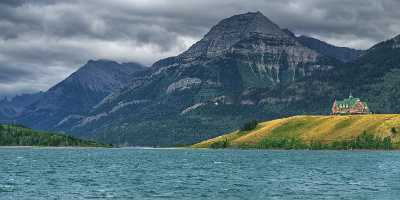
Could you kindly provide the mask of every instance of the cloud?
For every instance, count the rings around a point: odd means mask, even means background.
[[[288,28],[296,33],[312,36],[337,45],[365,49],[380,41],[390,38],[400,33],[399,13],[400,5],[399,0],[301,0],[272,0],[268,1],[226,0],[222,1],[208,0],[112,0],[1,0],[0,8],[0,96],[45,90],[66,77],[89,59],[110,59],[122,62],[134,61],[149,65],[161,58],[175,55],[183,51],[200,38],[217,22],[231,15],[259,10],[283,28]]]

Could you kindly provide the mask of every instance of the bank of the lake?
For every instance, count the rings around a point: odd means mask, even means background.
[[[34,130],[20,125],[0,125],[0,146],[8,146],[12,147],[25,146],[51,147],[111,147],[111,145],[102,144],[92,141],[75,138],[68,135]]]
[[[338,116],[334,115],[326,116],[296,116],[259,123],[249,130],[240,130],[201,142],[192,146],[194,148],[247,148],[270,149],[372,149],[400,149],[400,114],[371,114],[369,115],[354,115]]]

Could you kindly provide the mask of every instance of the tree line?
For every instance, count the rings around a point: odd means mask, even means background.
[[[231,146],[230,142],[226,137],[224,140],[215,142],[210,145],[210,148],[227,148],[231,147],[236,148],[246,148],[269,149],[299,149],[322,150],[347,150],[360,149],[383,150],[389,150],[394,149],[393,143],[390,137],[386,137],[382,138],[370,133],[364,132],[355,138],[333,141],[313,140],[309,142],[304,142],[302,139],[293,137],[294,138],[267,138],[263,140],[258,144],[254,146],[253,145],[249,146],[244,145],[238,146]]]
[[[67,135],[50,133],[40,131],[36,131],[20,125],[0,125],[0,146],[77,146],[94,147],[107,146],[109,145],[104,145],[96,143],[96,142],[78,139]]]

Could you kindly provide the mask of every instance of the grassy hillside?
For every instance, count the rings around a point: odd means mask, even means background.
[[[67,135],[57,134],[38,131],[33,130],[22,126],[14,125],[0,125],[0,146],[71,146],[94,147],[108,147],[108,145],[99,144],[95,142],[78,139],[72,137]]]
[[[379,115],[366,115],[344,116],[297,116],[269,121],[258,124],[256,128],[250,131],[237,131],[195,144],[191,147],[198,148],[273,148],[298,149],[393,149],[391,148],[400,149],[400,114],[383,114]]]

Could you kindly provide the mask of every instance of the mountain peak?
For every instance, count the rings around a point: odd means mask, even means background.
[[[244,25],[243,28],[244,28],[241,33],[244,34],[254,34],[252,33],[265,34],[280,35],[283,33],[282,32],[278,25],[277,25],[270,20],[260,12],[259,11],[257,12],[251,12],[244,14],[236,15],[228,19],[226,22],[231,23],[240,23]]]
[[[97,71],[120,71],[126,73],[132,73],[138,71],[144,70],[146,67],[140,64],[135,62],[119,63],[115,61],[106,59],[100,59],[96,60],[88,60],[86,64],[81,67],[77,72],[83,73],[82,72],[86,71],[89,73],[93,73]]]
[[[290,37],[284,32],[274,23],[261,13],[261,12],[250,12],[233,16],[222,20],[216,25],[212,27],[210,31],[205,35],[203,39],[198,42],[191,47],[187,51],[179,56],[185,60],[191,60],[201,56],[212,57],[220,55],[242,39],[247,38],[253,35],[260,35],[272,37]]]
[[[257,12],[250,12],[243,14],[239,14],[225,19],[221,21],[211,29],[209,33],[204,37],[211,37],[217,34],[234,32],[238,34],[243,37],[243,36],[247,36],[254,33],[271,35],[280,35],[284,33],[279,27],[260,12]]]
[[[84,65],[65,79],[53,87],[49,89],[50,92],[58,90],[65,87],[73,87],[77,88],[81,87],[89,89],[94,91],[108,93],[119,89],[123,87],[129,79],[131,74],[145,69],[145,67],[139,64],[121,64],[115,61],[104,59],[100,59],[98,60],[90,60]]]
[[[119,64],[115,61],[110,60],[106,59],[101,59],[95,60],[89,59],[91,60],[88,60],[86,64],[84,66],[100,65],[106,65],[115,64]]]

